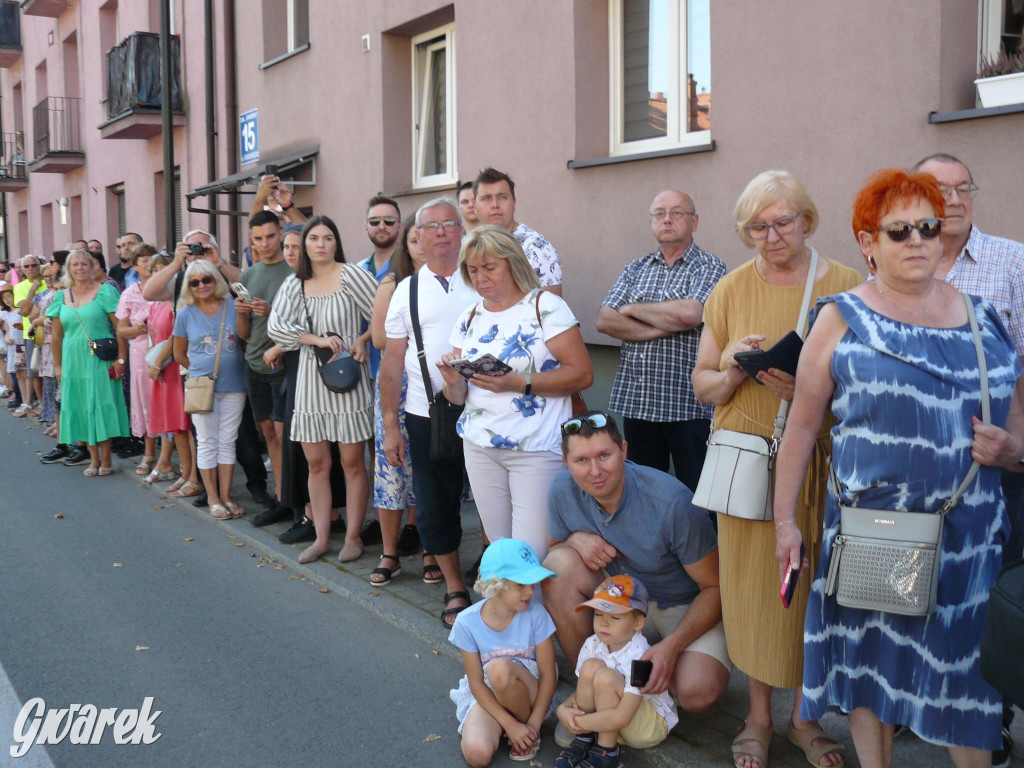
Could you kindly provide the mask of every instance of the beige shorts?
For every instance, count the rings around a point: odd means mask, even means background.
[[[669,731],[667,722],[659,713],[650,699],[644,698],[633,717],[627,726],[619,731],[618,738],[618,743],[637,749],[644,749],[656,746],[666,739]]]
[[[653,645],[672,632],[679,624],[690,605],[683,604],[663,609],[655,602],[650,602],[643,633],[649,642]],[[723,621],[719,621],[716,625],[692,642],[684,651],[696,651],[713,657],[725,666],[729,671],[733,668],[728,653]]]

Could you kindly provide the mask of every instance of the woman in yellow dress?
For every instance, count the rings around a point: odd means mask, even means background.
[[[746,246],[758,249],[755,258],[723,277],[705,304],[704,324],[693,381],[697,399],[715,406],[713,427],[771,437],[781,400],[792,400],[795,377],[775,368],[760,372],[754,381],[733,359],[737,352],[759,348],[768,349],[796,327],[813,251],[804,241],[815,231],[818,212],[800,181],[786,171],[765,171],[750,181],[734,209],[734,227]],[[789,730],[789,740],[802,749],[811,763],[826,768],[843,766],[842,747],[825,735],[817,724],[799,719],[803,661],[803,630],[810,578],[802,578],[788,610],[780,602],[774,524],[719,515],[720,586],[724,622],[730,658],[749,678],[750,709],[744,727],[733,743],[734,763],[740,768],[765,768],[772,731],[771,692],[776,687],[797,689]],[[812,561],[811,574],[821,540],[829,445],[829,425],[824,423],[813,453],[796,518]],[[858,272],[822,256],[817,259],[811,306],[816,298],[847,290],[863,281]]]

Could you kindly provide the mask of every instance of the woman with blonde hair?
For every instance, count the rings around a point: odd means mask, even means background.
[[[816,229],[819,214],[802,183],[787,171],[766,171],[753,178],[741,195],[734,209],[734,227],[744,245],[757,249],[755,258],[721,278],[706,302],[698,359],[692,378],[697,399],[715,406],[713,429],[727,429],[771,438],[781,402],[793,399],[794,376],[773,367],[751,378],[734,358],[741,351],[771,347],[793,329],[801,330],[800,308],[807,283],[812,283],[811,299],[849,289],[863,280],[856,271],[821,255],[805,241]],[[734,763],[741,768],[764,768],[773,731],[771,697],[773,687],[798,690],[788,728],[790,741],[800,747],[811,762],[824,768],[843,765],[841,746],[824,734],[816,722],[800,720],[799,711],[803,664],[803,618],[807,603],[809,579],[802,579],[787,610],[779,598],[774,530],[771,523],[718,514],[720,585],[725,630],[730,658],[748,677],[750,707],[744,727],[733,743]],[[795,519],[809,544],[808,555],[816,562],[815,542],[820,542],[830,440],[826,424],[818,435]]]
[[[116,290],[96,280],[95,263],[91,255],[83,250],[72,250],[67,257],[62,287],[46,310],[46,316],[53,319],[51,342],[55,374],[59,382],[61,397],[61,410],[59,442],[66,445],[83,442],[88,446],[90,465],[84,472],[85,477],[107,476],[112,472],[110,450],[111,439],[128,435],[130,429],[120,380],[125,372],[126,341],[117,338],[115,360],[104,360],[91,348],[91,342],[110,345],[119,297]]]
[[[231,488],[236,460],[235,445],[245,403],[245,365],[241,342],[249,333],[249,317],[245,314],[237,313],[226,282],[215,265],[200,259],[191,263],[185,273],[180,308],[174,323],[173,352],[175,361],[188,371],[189,378],[210,377],[215,378],[212,411],[192,413],[197,439],[196,461],[206,489],[212,518],[224,520],[242,517],[246,511],[231,499]]]

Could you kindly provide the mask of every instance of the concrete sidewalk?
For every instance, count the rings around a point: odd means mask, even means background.
[[[178,500],[163,493],[164,482],[152,489],[162,504],[176,503],[204,523],[215,526],[236,541],[252,548],[254,557],[264,557],[287,568],[377,615],[385,622],[420,639],[435,652],[457,659],[462,656],[447,640],[448,633],[439,620],[444,584],[428,585],[421,581],[422,564],[419,556],[402,559],[402,572],[386,587],[371,586],[368,574],[377,566],[382,546],[369,545],[360,560],[342,565],[336,559],[344,540],[336,535],[332,554],[311,565],[298,565],[298,556],[308,544],[284,545],[276,537],[291,525],[290,521],[257,529],[248,522],[261,510],[245,492],[243,474],[236,472],[235,500],[248,508],[245,519],[230,521],[216,521],[203,509],[195,509],[188,499]],[[727,693],[715,707],[696,716],[680,711],[680,722],[666,742],[651,750],[626,750],[623,765],[703,767],[708,766],[732,766],[731,742],[743,722],[748,702],[746,677],[737,670],[732,676]],[[801,751],[789,744],[785,732],[793,700],[793,691],[777,691],[774,698],[775,737],[771,745],[770,762],[771,767],[801,768],[809,764]],[[945,749],[927,744],[909,733],[896,740],[894,766],[940,766],[953,765]],[[463,538],[460,553],[464,570],[480,555],[482,544],[480,522],[472,502],[462,505]],[[831,736],[846,745],[847,765],[859,766],[845,716],[830,714],[823,719],[822,726]],[[572,670],[560,655],[561,681],[555,698],[560,702],[574,689]],[[1013,729],[1018,761],[1024,754],[1024,717],[1018,713]],[[133,481],[138,482],[133,463],[120,461],[120,470]],[[447,696],[439,696],[439,706],[448,706]],[[552,729],[556,721],[551,717],[547,724]]]

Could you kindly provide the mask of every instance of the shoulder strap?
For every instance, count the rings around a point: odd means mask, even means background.
[[[221,357],[223,335],[226,317],[227,299],[221,299],[224,303],[222,310],[220,327],[217,346],[217,351],[215,361],[215,365],[213,373],[213,380],[216,381],[219,371],[219,365]]]
[[[81,319],[77,308],[72,303],[70,305],[74,312],[81,328],[86,338],[88,343],[91,344],[92,342]],[[74,302],[73,292],[71,288],[67,288],[70,296],[71,302]]]
[[[418,271],[411,276],[410,283],[410,312],[419,363],[426,396],[429,403],[434,403],[434,395],[428,368],[426,363],[418,310]]]

